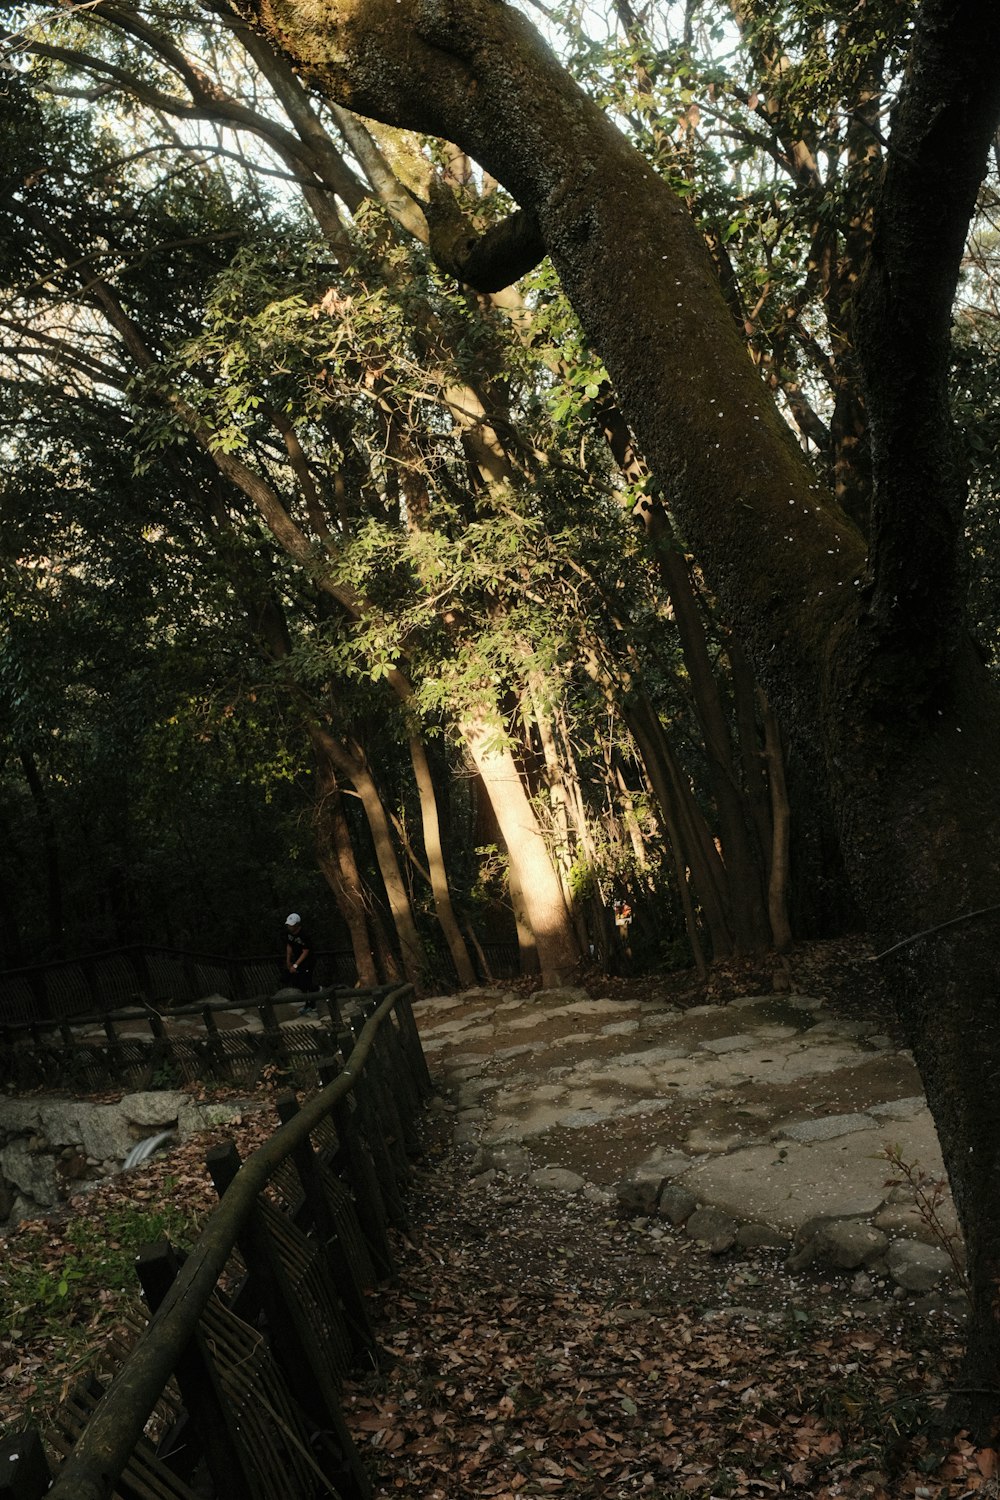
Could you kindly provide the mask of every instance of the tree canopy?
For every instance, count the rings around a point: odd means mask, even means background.
[[[524,12],[495,0],[243,0],[132,7],[9,7],[0,114],[5,149],[2,401],[9,416],[0,504],[7,597],[0,689],[10,707],[2,748],[10,954],[38,958],[29,913],[45,902],[49,953],[93,939],[193,937],[209,906],[173,896],[179,831],[200,822],[195,888],[225,887],[241,867],[272,922],[314,859],[361,976],[489,973],[489,941],[516,935],[521,967],[556,983],[585,960],[697,963],[774,948],[862,913],[893,985],[936,1118],[965,1232],[976,1299],[966,1416],[990,1427],[1000,1378],[992,1288],[1000,1271],[1000,1106],[990,1102],[997,988],[997,822],[995,640],[995,230],[1000,20],[986,0],[849,6],[712,0],[650,12],[546,9],[546,41]],[[614,930],[614,902],[629,897],[637,916],[626,946]],[[92,846],[100,882],[65,875]],[[87,890],[115,885],[130,891],[96,911]],[[218,941],[243,940],[226,898]],[[26,854],[39,829],[45,864]]]

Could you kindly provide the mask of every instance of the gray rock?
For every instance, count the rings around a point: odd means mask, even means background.
[[[478,1173],[472,1176],[470,1182],[470,1186],[481,1189],[487,1187],[496,1179],[497,1173],[493,1168],[489,1168],[484,1171]]]
[[[739,1226],[736,1235],[736,1243],[743,1249],[776,1249],[786,1252],[790,1249],[789,1238],[770,1225],[758,1223],[746,1223]]]
[[[0,1169],[6,1182],[24,1198],[43,1208],[53,1207],[60,1202],[60,1196],[54,1161],[51,1156],[30,1151],[27,1142],[23,1140],[14,1140],[0,1151]]]
[[[598,1124],[613,1113],[612,1108],[599,1109],[595,1107],[587,1107],[583,1109],[569,1110],[559,1115],[558,1125],[571,1129],[578,1129],[585,1128]]]
[[[627,1213],[642,1215],[647,1215],[655,1211],[661,1191],[666,1181],[663,1172],[642,1166],[616,1184],[614,1190],[616,1199],[620,1207]]]
[[[742,1142],[742,1138],[738,1132],[732,1131],[727,1132],[699,1126],[689,1132],[685,1144],[688,1151],[693,1154],[724,1154],[738,1147]]]
[[[846,1114],[829,1116],[779,1127],[771,1132],[771,1140],[787,1139],[805,1143],[830,1140],[840,1136],[875,1129],[875,1122],[868,1114]]]
[[[261,1108],[260,1101],[234,1101],[227,1103],[199,1103],[188,1100],[178,1109],[177,1125],[182,1134],[192,1134],[224,1125],[247,1114],[258,1112]]]
[[[582,1190],[582,1196],[588,1201],[600,1207],[609,1207],[614,1201],[614,1195],[610,1190],[588,1182]]]
[[[532,1172],[529,1178],[530,1185],[544,1190],[568,1194],[580,1192],[586,1185],[585,1179],[578,1174],[567,1169],[555,1167],[545,1167]]]
[[[911,1096],[905,1098],[874,1105],[869,1108],[868,1113],[880,1119],[909,1120],[913,1118],[923,1109],[927,1108],[926,1101],[922,1096]]]
[[[703,1040],[698,1045],[698,1050],[707,1051],[720,1056],[731,1052],[748,1050],[752,1043],[752,1038],[746,1034],[739,1034],[721,1038]]]
[[[637,1170],[641,1173],[646,1172],[652,1175],[658,1173],[663,1181],[672,1180],[687,1171],[692,1164],[692,1159],[683,1151],[669,1147],[659,1147],[645,1159]]]
[[[927,1243],[933,1242],[933,1232],[925,1223],[917,1207],[912,1203],[897,1205],[888,1205],[879,1211],[873,1221],[876,1227],[893,1239],[913,1239],[922,1240]]]
[[[534,991],[529,995],[529,1003],[551,1003],[564,1004],[584,1002],[590,1002],[590,997],[587,991],[578,987],[561,987]]]
[[[889,1241],[885,1235],[868,1222],[852,1219],[821,1218],[808,1221],[796,1235],[796,1249],[786,1263],[789,1271],[796,1272],[812,1266],[833,1270],[855,1270],[873,1263],[886,1251]]]
[[[889,1273],[896,1285],[904,1291],[922,1293],[931,1291],[952,1269],[949,1257],[937,1246],[923,1244],[913,1240],[899,1240],[889,1247],[886,1258]]]
[[[145,1091],[126,1095],[118,1107],[131,1123],[144,1129],[162,1129],[176,1124],[179,1113],[188,1102],[188,1096],[181,1091]]]
[[[698,1206],[697,1199],[687,1190],[675,1184],[668,1183],[661,1191],[657,1205],[657,1212],[661,1218],[666,1218],[673,1226],[682,1226]]]
[[[695,1210],[687,1220],[685,1226],[685,1233],[691,1238],[707,1245],[713,1254],[722,1254],[732,1248],[736,1241],[738,1226],[737,1221],[721,1210],[709,1207],[703,1207]]]
[[[511,1177],[526,1177],[531,1170],[532,1165],[530,1156],[524,1148],[516,1144],[510,1143],[493,1149],[489,1154],[490,1161],[497,1170]]]
[[[459,1066],[449,1065],[447,1071],[449,1081],[454,1084],[464,1085],[469,1081],[478,1077],[481,1073],[486,1060],[482,1057]]]
[[[790,995],[784,1000],[790,1007],[797,1010],[807,1012],[814,1012],[822,1009],[824,1001],[820,998],[803,995]]]

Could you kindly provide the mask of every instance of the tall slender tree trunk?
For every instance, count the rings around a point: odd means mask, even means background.
[[[677,840],[707,926],[714,959],[729,957],[733,947],[726,900],[726,873],[700,812],[693,800],[653,709],[646,701],[624,704],[624,716],[638,748],[649,780],[673,839]]]
[[[368,928],[364,887],[357,865],[340,791],[333,770],[325,753],[315,742],[320,793],[315,812],[317,855],[322,872],[333,894],[339,911],[348,929],[358,982],[362,987],[373,988],[378,982],[374,956]]]
[[[662,505],[643,501],[640,508],[671,604],[692,691],[695,711],[702,732],[707,762],[709,784],[715,805],[723,854],[729,878],[728,891],[735,947],[739,953],[758,952],[767,946],[770,936],[763,896],[763,872],[752,845],[746,821],[747,803],[740,787],[729,724],[709,650],[705,627],[694,591],[687,562],[677,545]]]
[[[323,726],[314,724],[309,733],[317,737],[330,761],[342,777],[350,781],[362,804],[370,828],[375,854],[400,947],[404,972],[409,982],[419,985],[423,982],[423,953],[405,883],[402,877],[387,815],[378,789],[359,748],[343,744]]]
[[[542,748],[555,833],[555,863],[559,874],[565,902],[572,919],[581,956],[588,954],[589,944],[585,914],[575,899],[569,876],[574,862],[574,841],[570,825],[570,796],[567,786],[567,771],[555,733],[553,719],[545,706],[541,685],[537,677],[530,686],[534,718]]]
[[[691,880],[684,852],[684,845],[679,833],[670,803],[664,804],[649,779],[647,771],[647,783],[658,803],[668,846],[672,857],[687,937],[694,965],[700,978],[706,978],[708,969],[691,891]],[[617,767],[617,776],[624,795],[627,791],[625,780],[621,768]]]
[[[758,688],[744,650],[731,632],[726,641],[726,653],[730,661],[743,782],[766,874],[769,878],[773,832],[771,820],[770,794],[765,773],[765,754],[757,718]]]
[[[441,841],[437,799],[425,745],[418,735],[412,735],[408,743],[420,802],[424,848],[427,856],[429,874],[437,918],[448,947],[459,983],[462,987],[471,988],[476,982],[476,974],[453,908]]]
[[[495,812],[536,943],[543,984],[550,988],[565,983],[575,970],[581,956],[559,880],[528,795],[509,747],[494,743],[498,737],[487,722],[466,714],[460,727]]]
[[[790,834],[790,811],[785,778],[783,749],[777,720],[763,690],[758,689],[765,734],[765,750],[771,794],[773,835],[768,888],[768,906],[774,946],[781,953],[793,942],[788,910]]]

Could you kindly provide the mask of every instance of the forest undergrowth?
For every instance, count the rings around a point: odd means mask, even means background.
[[[886,1298],[860,1302],[847,1281],[788,1275],[774,1250],[713,1256],[678,1232],[656,1238],[606,1204],[539,1191],[508,1177],[477,1185],[440,1116],[428,1115],[410,1197],[411,1229],[397,1240],[398,1279],[373,1295],[373,1312],[384,1359],[348,1383],[344,1396],[347,1419],[375,1481],[377,1500],[512,1500],[521,1496],[669,1500],[781,1495],[830,1500],[951,1500],[998,1495],[996,1456],[943,1426],[944,1405],[958,1366],[963,1331],[951,1305]],[[142,1313],[130,1266],[138,1245],[165,1232],[178,1244],[190,1242],[216,1198],[202,1163],[208,1146],[229,1135],[246,1156],[274,1128],[272,1081],[233,1125],[189,1141],[74,1200],[57,1216],[21,1225],[3,1241],[0,1271],[0,1425],[7,1431],[28,1419],[40,1424],[81,1375]],[[858,956],[842,952],[839,959],[851,970]]]

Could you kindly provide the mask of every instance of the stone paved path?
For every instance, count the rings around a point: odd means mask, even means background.
[[[939,1248],[916,1249],[932,1239],[907,1186],[890,1186],[886,1147],[932,1178],[944,1177],[938,1142],[911,1056],[872,1024],[836,1016],[818,999],[803,995],[763,995],[679,1011],[657,996],[634,1002],[589,997],[583,990],[539,991],[525,998],[497,987],[418,1001],[415,1010],[428,1062],[455,1115],[455,1143],[468,1152],[470,1175],[507,1171],[556,1190],[570,1191],[683,1221],[695,1205],[719,1210],[712,1236],[728,1215],[749,1243],[771,1237],[795,1246],[800,1266],[823,1254],[842,1270],[885,1263],[886,1255],[925,1263],[916,1280],[932,1285],[947,1267]],[[818,1220],[835,1221],[832,1249],[829,1223],[817,1240]],[[955,1223],[949,1198],[942,1209],[947,1223]]]

